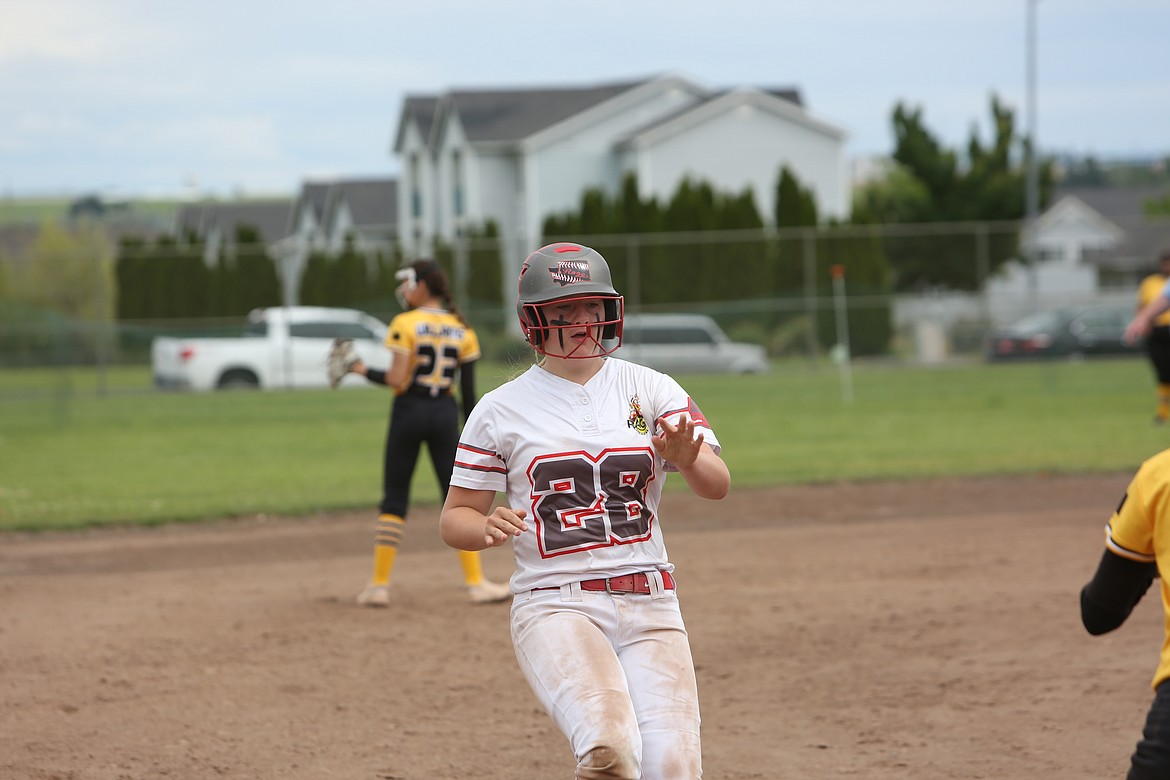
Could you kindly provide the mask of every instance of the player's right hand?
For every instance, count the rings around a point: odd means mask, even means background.
[[[1123,341],[1128,345],[1133,345],[1148,334],[1150,329],[1149,320],[1139,314],[1130,322],[1125,331],[1123,337]]]
[[[528,527],[524,519],[527,515],[527,510],[498,506],[486,517],[485,532],[485,543],[490,547],[497,547],[502,545],[511,537],[517,536],[526,531]]]

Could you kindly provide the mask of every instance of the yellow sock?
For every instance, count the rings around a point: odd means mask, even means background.
[[[379,516],[375,537],[374,564],[371,585],[388,585],[397,551],[398,546],[403,534],[405,523],[404,518],[394,515],[384,514]]]
[[[1156,414],[1159,419],[1165,420],[1170,414],[1170,385],[1158,384],[1158,401]]]
[[[478,552],[459,550],[458,554],[464,572],[465,582],[468,586],[475,586],[483,583],[484,579],[480,556]]]

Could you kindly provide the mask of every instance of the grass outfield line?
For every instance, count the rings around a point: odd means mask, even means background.
[[[380,497],[381,456],[391,396],[384,389],[208,394],[162,393],[149,390],[149,374],[140,368],[112,370],[102,381],[109,392],[98,396],[92,372],[0,371],[0,531],[60,529],[119,523],[152,524],[267,513],[299,515],[348,508],[374,509]],[[846,403],[837,369],[798,362],[778,365],[770,376],[679,376],[714,425],[737,487],[787,483],[1009,473],[1127,471],[1170,443],[1170,429],[1152,427],[1153,379],[1144,359],[1069,363],[929,368],[860,365],[853,371],[853,403]],[[414,502],[437,503],[438,490],[424,454],[416,476]],[[487,365],[477,375],[483,392],[514,369]],[[672,476],[667,489],[679,489],[682,481]]]

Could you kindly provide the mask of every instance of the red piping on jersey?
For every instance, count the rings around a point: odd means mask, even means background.
[[[466,444],[460,443],[458,446],[459,449],[465,449],[480,454],[497,456],[497,453],[493,450],[485,449]]]
[[[456,460],[454,466],[463,468],[468,470],[484,472],[506,474],[507,472],[506,468],[502,467],[489,467],[479,466]]]

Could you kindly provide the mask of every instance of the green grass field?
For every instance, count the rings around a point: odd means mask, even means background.
[[[210,394],[162,393],[151,390],[146,368],[118,368],[101,377],[84,370],[7,370],[0,373],[0,530],[60,529],[119,523],[146,524],[260,514],[306,514],[344,508],[374,508],[380,496],[381,454],[391,396],[382,389]],[[704,409],[720,437],[735,486],[948,475],[1129,470],[1170,442],[1170,430],[1151,426],[1153,381],[1144,359],[1093,362],[933,368],[861,365],[853,371],[853,402],[847,404],[836,368],[799,363],[781,364],[768,376],[699,376],[679,378]],[[414,503],[436,503],[439,492],[424,454],[415,481]],[[478,374],[482,391],[503,380],[509,368],[484,366]],[[681,481],[672,477],[667,489],[680,489]]]

